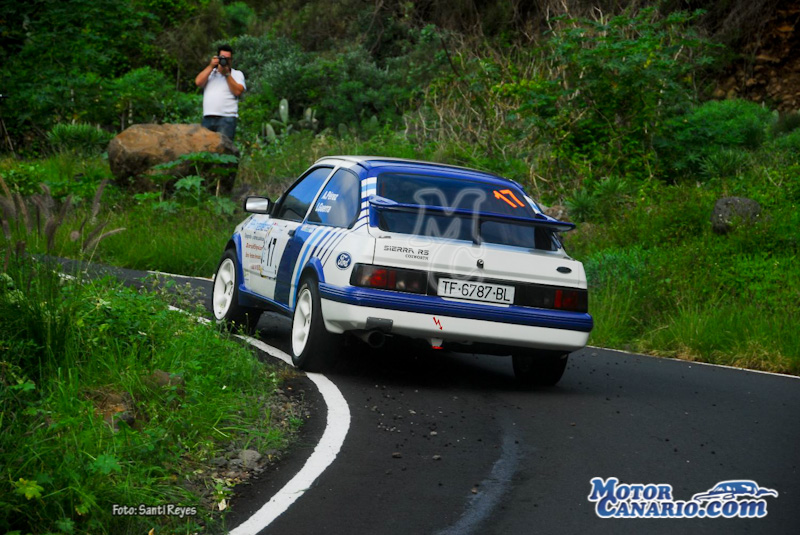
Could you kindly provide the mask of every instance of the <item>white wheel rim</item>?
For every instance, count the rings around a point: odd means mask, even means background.
[[[306,346],[310,332],[313,307],[312,295],[308,288],[303,288],[298,296],[293,318],[292,337],[292,348],[295,356],[300,356]]]
[[[226,258],[221,264],[215,277],[213,293],[213,309],[216,319],[220,320],[224,319],[229,310],[232,303],[235,286],[235,264],[230,258]]]

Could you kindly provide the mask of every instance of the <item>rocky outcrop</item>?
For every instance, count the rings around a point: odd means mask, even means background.
[[[566,206],[557,204],[550,207],[540,206],[542,209],[545,215],[549,216],[562,221],[568,222],[572,222],[567,209]]]
[[[220,164],[208,164],[206,170],[202,167],[206,164],[185,163],[165,171],[161,170],[156,172],[151,169],[158,164],[171,162],[186,154],[202,152],[239,156],[239,152],[229,138],[205,128],[198,124],[140,124],[129,127],[111,140],[108,149],[109,164],[118,186],[135,191],[156,191],[161,188],[152,178],[153,174],[168,174],[176,178],[194,174],[204,176],[209,187],[216,188],[217,179],[220,178],[220,192],[227,193],[232,190],[237,168],[236,164],[226,164],[224,173],[214,171],[208,178],[205,172],[213,168],[218,169]]]
[[[763,30],[754,38],[745,43],[739,53],[743,59],[732,64],[726,76],[721,80],[714,93],[714,98],[742,98],[761,103],[765,103],[783,113],[800,110],[800,4],[789,0],[778,1],[778,8],[763,22]]]
[[[758,202],[748,198],[740,197],[723,197],[716,201],[711,218],[712,228],[715,233],[720,234],[727,234],[738,225],[744,225],[749,226],[757,222],[761,214],[761,207]]]

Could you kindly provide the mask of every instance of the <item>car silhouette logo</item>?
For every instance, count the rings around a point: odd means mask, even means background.
[[[706,492],[696,494],[692,497],[692,501],[720,500],[729,500],[744,497],[760,498],[764,496],[778,497],[778,493],[775,489],[760,488],[756,482],[751,480],[730,480],[720,482]]]

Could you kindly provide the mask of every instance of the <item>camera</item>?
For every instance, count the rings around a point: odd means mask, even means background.
[[[218,61],[219,59],[219,65],[222,66],[228,66],[230,61],[231,60],[227,57],[223,56],[219,56]]]

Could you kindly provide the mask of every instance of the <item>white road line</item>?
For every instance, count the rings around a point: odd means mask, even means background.
[[[212,278],[192,276],[189,276],[165,272],[152,270],[145,271],[150,274],[159,275],[178,278],[191,279],[201,280],[208,281],[213,281],[213,276]]]
[[[632,355],[648,358],[672,361],[691,365],[698,365],[728,369],[774,376],[795,379],[800,379],[800,376],[779,373],[752,369],[709,363],[698,361],[692,361],[670,357],[665,357],[641,354],[629,352],[621,350],[591,346],[586,346],[586,349],[600,349],[600,350],[624,354],[629,356]]]
[[[328,408],[326,428],[320,441],[302,469],[280,490],[266,503],[248,519],[230,532],[230,535],[255,535],[266,527],[292,505],[313,483],[336,458],[343,444],[349,428],[351,418],[349,408],[341,392],[326,376],[316,373],[307,373],[308,378],[317,386]],[[291,357],[280,350],[250,337],[241,337],[249,343],[268,354],[291,365]]]

